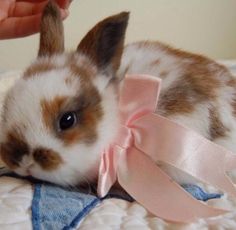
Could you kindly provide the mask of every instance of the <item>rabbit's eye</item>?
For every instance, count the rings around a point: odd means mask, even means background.
[[[77,117],[75,112],[68,112],[64,114],[63,114],[60,119],[59,122],[59,127],[61,131],[71,128],[77,123]]]

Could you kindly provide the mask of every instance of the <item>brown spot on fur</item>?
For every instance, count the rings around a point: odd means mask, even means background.
[[[234,92],[232,96],[231,103],[230,103],[232,107],[232,113],[235,119],[236,119],[236,80],[233,76],[232,79],[231,79],[227,82],[227,86],[231,87],[233,88],[233,92]]]
[[[34,149],[33,156],[34,160],[40,165],[42,169],[49,171],[57,169],[62,163],[63,162],[62,159],[59,154],[54,151],[49,149],[39,148],[35,150]]]
[[[219,81],[213,77],[205,75],[201,75],[201,72],[195,72],[194,71],[186,72],[187,74],[182,76],[181,78],[171,85],[171,87],[161,93],[159,102],[158,111],[164,115],[168,116],[169,115],[173,115],[181,113],[191,113],[194,109],[195,105],[201,102],[206,101],[214,101],[216,97],[216,92],[219,87]]]
[[[229,129],[226,127],[224,125],[220,119],[219,114],[216,108],[212,108],[210,109],[209,110],[210,127],[209,131],[211,140],[214,140],[221,137],[225,137],[226,136]]]
[[[23,78],[26,79],[27,79],[38,74],[48,72],[46,71],[50,71],[56,68],[56,66],[52,64],[48,59],[47,61],[41,62],[37,62],[29,67],[30,68],[27,68],[23,75]]]
[[[83,83],[88,82],[90,82],[93,76],[95,76],[96,73],[91,66],[87,65],[81,66],[83,65],[78,65],[74,63],[71,63],[69,67],[72,74],[77,77],[80,77],[80,81],[83,81]]]
[[[199,72],[201,71],[196,71],[196,72],[193,70],[183,76],[183,82],[181,83],[187,82],[193,94],[189,96],[193,96],[196,98],[196,102],[201,102],[207,100],[213,100],[215,99],[217,95],[217,91],[221,85],[220,81],[215,78],[214,75],[207,74],[207,72],[203,73]]]
[[[51,101],[43,100],[41,102],[43,120],[47,128],[53,132],[55,136],[59,138],[63,141],[65,145],[69,145],[77,143],[83,141],[88,144],[92,143],[96,140],[97,136],[97,130],[96,130],[98,122],[101,118],[103,114],[101,106],[101,98],[97,90],[90,84],[82,86],[82,91],[80,95],[71,99],[71,98],[58,97]],[[73,112],[76,114],[78,122],[75,126],[69,129],[65,130],[59,130],[58,126],[60,117],[67,112]]]
[[[168,71],[164,71],[160,72],[160,77],[163,78],[167,77],[168,73],[169,75]]]
[[[236,80],[233,80],[231,84],[229,84],[233,87],[234,87],[235,90],[231,103],[233,115],[236,119],[236,87],[235,83],[236,85]]]
[[[50,101],[48,101],[45,99],[41,101],[41,105],[42,117],[45,125],[48,130],[51,130],[54,124],[54,122],[56,119],[62,108],[62,107],[66,100],[66,97],[57,96],[54,100]]]
[[[152,62],[150,64],[151,67],[155,67],[160,64],[161,60],[160,59],[156,59],[158,60],[155,60]]]
[[[236,80],[232,75],[232,78],[227,81],[226,84],[228,86],[232,87],[236,89]],[[235,91],[235,95],[236,97],[236,93]]]
[[[71,86],[73,85],[74,79],[70,76],[66,78],[65,81],[66,85]]]
[[[185,87],[178,84],[176,84],[166,91],[165,92],[161,92],[160,97],[158,104],[158,113],[160,113],[165,116],[178,114],[179,113],[191,113],[194,109],[194,105],[190,98],[189,97],[185,89]]]
[[[66,67],[69,68],[71,75],[66,78],[65,81],[66,84],[71,85],[73,84],[75,79],[78,78],[79,78],[79,80],[82,85],[87,84],[92,84],[91,81],[97,74],[97,69],[86,56],[82,55],[78,55],[77,53],[73,53],[68,56],[68,57],[65,64]]]
[[[14,169],[18,167],[21,160],[24,155],[28,155],[29,153],[29,148],[25,141],[24,141],[22,137],[17,131],[17,130],[14,129],[8,133],[6,138],[6,142],[3,143],[2,142],[0,151],[1,157],[3,161],[10,169]]]

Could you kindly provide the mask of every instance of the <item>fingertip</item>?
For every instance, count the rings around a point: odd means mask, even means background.
[[[62,20],[63,19],[67,18],[69,14],[69,10],[67,9],[60,9],[61,15]]]
[[[18,18],[10,18],[6,20],[5,20],[1,23],[0,38],[1,39],[6,39],[23,37],[31,35],[37,33],[39,30],[40,24],[41,14],[39,14],[35,15],[26,17]]]
[[[73,0],[56,0],[57,4],[61,7],[60,8],[64,9],[68,9],[72,1]]]

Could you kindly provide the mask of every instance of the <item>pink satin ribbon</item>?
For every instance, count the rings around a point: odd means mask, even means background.
[[[100,166],[98,182],[98,194],[102,197],[106,195],[113,184],[118,180],[119,184],[137,201],[155,215],[169,221],[187,223],[192,222],[200,218],[208,218],[226,213],[228,211],[211,207],[195,199],[190,195],[179,185],[164,172],[155,162],[160,161],[166,163],[179,169],[200,180],[216,187],[236,197],[236,190],[226,175],[225,172],[236,168],[236,157],[229,151],[197,134],[193,131],[155,113],[160,90],[161,82],[158,78],[146,75],[130,75],[125,78],[120,94],[119,108],[120,112],[120,128],[117,137],[107,150],[102,155]]]

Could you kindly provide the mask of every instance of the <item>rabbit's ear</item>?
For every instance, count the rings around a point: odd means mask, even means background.
[[[106,73],[109,72],[109,74],[114,74],[119,67],[124,43],[125,33],[128,22],[129,16],[129,12],[122,12],[122,13],[109,17],[100,22],[93,27],[86,35],[82,40],[78,46],[77,51],[86,55],[92,60],[94,64],[96,64],[99,70]]]
[[[64,35],[62,19],[61,19],[59,7],[53,1],[49,1],[44,10],[43,13],[41,21],[40,32],[40,44],[38,54],[38,56],[50,56],[56,54],[62,53],[64,50]]]

